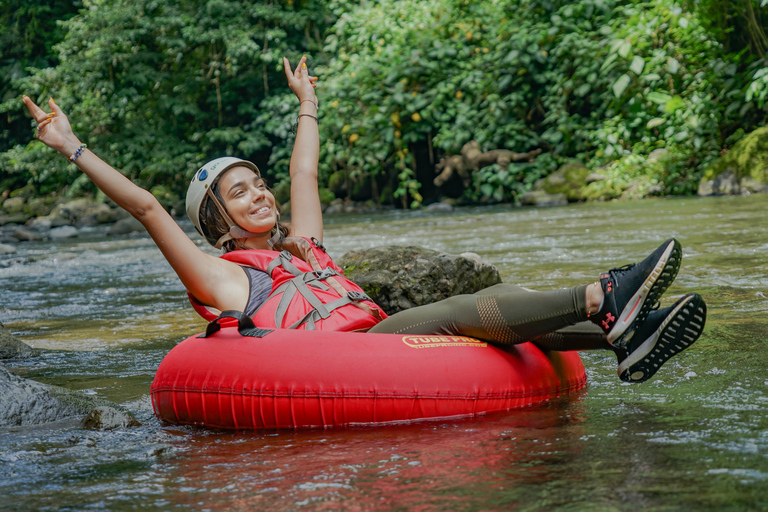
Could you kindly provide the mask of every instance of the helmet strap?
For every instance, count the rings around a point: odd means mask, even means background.
[[[228,214],[226,210],[211,190],[211,188],[207,188],[206,194],[214,203],[224,220],[229,226],[229,232],[221,236],[217,241],[215,247],[219,250],[226,241],[234,239],[241,239],[258,237],[261,235],[244,230],[235,223]]]

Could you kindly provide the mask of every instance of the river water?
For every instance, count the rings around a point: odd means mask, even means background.
[[[181,285],[150,239],[140,236],[109,238],[101,227],[68,241],[20,243],[18,253],[0,260],[1,321],[22,340],[42,351],[34,359],[7,365],[20,375],[116,401],[132,411],[144,426],[115,432],[89,432],[72,423],[0,430],[0,510],[519,510],[768,510],[768,231],[764,217],[768,196],[749,197],[664,199],[576,205],[546,209],[522,209],[505,206],[456,210],[450,213],[391,213],[327,218],[325,243],[334,257],[355,248],[389,244],[413,244],[454,253],[473,251],[498,267],[504,280],[536,289],[549,289],[591,282],[600,271],[641,259],[669,235],[682,241],[685,256],[679,277],[664,297],[665,306],[684,293],[696,291],[706,298],[709,314],[704,334],[690,349],[670,361],[647,383],[631,386],[616,379],[616,359],[608,352],[582,353],[590,383],[584,391],[539,406],[460,421],[427,422],[391,427],[299,431],[225,432],[165,425],[153,417],[148,390],[158,363],[175,344],[205,327],[188,306]]]

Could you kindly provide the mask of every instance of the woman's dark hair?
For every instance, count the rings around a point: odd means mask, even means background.
[[[207,241],[214,246],[223,235],[229,232],[230,227],[227,223],[214,202],[207,196],[201,204],[200,213],[200,223],[203,234]],[[225,253],[233,251],[247,249],[240,240],[232,239],[225,242],[222,246]],[[226,209],[226,206],[220,193],[217,180],[212,186],[211,190],[220,204]],[[283,237],[287,237],[289,233],[287,226],[279,222],[272,230],[272,236],[279,229]],[[279,205],[276,202],[276,207],[279,215],[281,210]],[[271,189],[267,187],[270,192],[274,194]]]

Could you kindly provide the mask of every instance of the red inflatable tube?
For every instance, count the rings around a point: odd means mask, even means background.
[[[330,427],[358,425],[377,425],[418,420],[465,417],[523,407],[579,390],[587,384],[584,368],[577,352],[543,352],[533,344],[527,343],[500,349],[475,339],[455,336],[424,336],[317,331],[275,330],[262,338],[242,337],[235,327],[227,327],[207,338],[191,337],[172,349],[159,366],[151,388],[153,408],[159,419],[175,424],[196,424],[214,428],[237,429]]]

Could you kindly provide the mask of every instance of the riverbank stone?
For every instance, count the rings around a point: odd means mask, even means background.
[[[763,127],[755,130],[736,143],[728,152],[713,162],[704,173],[698,187],[698,194],[702,196],[715,195],[733,195],[759,192],[763,193],[768,192],[768,127]]]
[[[32,241],[41,240],[42,236],[27,229],[23,228],[17,228],[11,233],[13,237],[20,241]]]
[[[566,198],[568,202],[577,202],[585,199],[582,188],[586,185],[587,179],[590,174],[590,170],[582,163],[573,161],[565,163],[556,171],[545,178],[539,179],[534,186],[534,190],[542,190],[552,196],[562,194]]]
[[[2,204],[2,208],[6,213],[11,214],[16,214],[21,212],[27,200],[23,197],[12,197],[5,200]]]
[[[141,233],[145,232],[145,228],[138,220],[133,217],[127,217],[117,221],[116,223],[111,226],[108,232],[108,235],[120,235],[134,233]]]
[[[0,359],[24,359],[32,356],[36,353],[33,348],[17,339],[1,322],[0,324]]]
[[[100,406],[95,408],[88,413],[81,423],[81,427],[92,430],[113,430],[118,428],[139,427],[141,423],[129,414],[111,407]]]
[[[19,213],[21,214],[5,215],[0,215],[0,226],[5,226],[11,224],[23,224],[27,222],[30,218],[27,214]]]
[[[68,224],[80,227],[113,222],[117,221],[117,215],[109,206],[101,202],[87,198],[80,198],[55,206],[48,216],[52,221],[55,219],[63,219]]]
[[[48,233],[48,236],[53,239],[61,239],[75,237],[79,235],[79,231],[76,227],[72,226],[62,226],[51,229]]]
[[[478,255],[471,253],[455,255],[416,246],[385,246],[351,251],[343,255],[337,262],[343,269],[347,277],[362,287],[371,298],[388,314],[431,303],[459,294],[469,294],[501,282],[498,270],[493,266],[483,261]]]
[[[17,250],[14,246],[2,243],[2,241],[0,241],[0,255],[6,255],[15,253]]]

